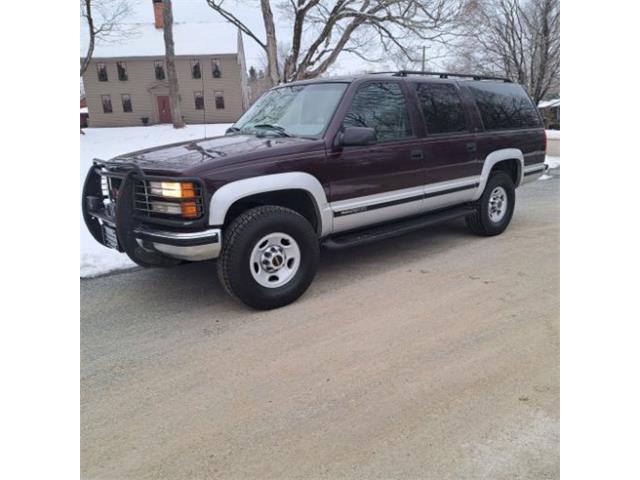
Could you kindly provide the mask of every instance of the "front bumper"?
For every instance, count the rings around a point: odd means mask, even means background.
[[[212,259],[218,257],[220,253],[222,241],[222,234],[221,229],[217,228],[193,232],[184,232],[166,231],[151,229],[141,226],[134,229],[134,236],[142,248],[147,248],[150,246],[154,249],[171,257],[183,260],[196,261]]]

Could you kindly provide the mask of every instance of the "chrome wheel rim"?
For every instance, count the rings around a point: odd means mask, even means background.
[[[494,223],[500,222],[506,215],[508,204],[508,199],[506,191],[503,187],[499,186],[494,188],[489,197],[488,209],[489,219]]]
[[[301,258],[301,253],[298,245],[294,238],[287,234],[279,232],[275,232],[264,236],[255,244],[251,254],[249,267],[252,275],[255,281],[262,286],[268,288],[277,288],[287,284],[295,275],[299,269]]]

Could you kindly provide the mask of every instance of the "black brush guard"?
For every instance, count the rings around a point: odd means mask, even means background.
[[[142,248],[135,233],[146,225],[158,225],[178,231],[188,231],[206,226],[207,216],[207,200],[204,187],[201,180],[196,178],[157,176],[145,174],[137,164],[94,160],[94,164],[88,173],[84,183],[82,197],[82,211],[85,224],[95,240],[109,248],[113,248],[128,255],[135,262],[144,266],[170,266],[180,262],[155,251],[152,247]],[[138,181],[146,182],[155,181],[177,181],[192,182],[198,186],[201,193],[201,206],[199,219],[191,220],[179,220],[164,218],[154,218],[147,216],[141,216],[135,207],[135,188]],[[106,198],[102,184],[103,177],[109,177],[106,188],[111,188],[111,179],[115,179],[118,184],[116,193],[109,191]],[[109,203],[104,202],[111,199]]]

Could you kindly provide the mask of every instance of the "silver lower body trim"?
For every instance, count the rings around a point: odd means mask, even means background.
[[[333,233],[346,231],[415,215],[471,201],[479,185],[480,176],[472,176],[449,181],[439,182],[411,188],[386,192],[332,203],[330,205],[334,213]]]
[[[527,184],[539,179],[548,169],[548,165],[541,163],[530,165],[526,166],[523,171],[523,179],[521,185]]]

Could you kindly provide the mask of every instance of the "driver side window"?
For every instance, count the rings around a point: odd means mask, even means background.
[[[413,136],[412,128],[405,101],[404,95],[399,84],[392,82],[373,82],[362,86],[357,92],[343,122],[343,127],[369,127],[375,130],[377,138],[377,143],[403,139]]]

